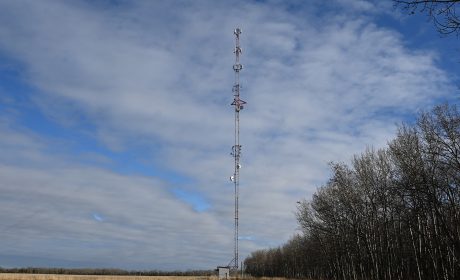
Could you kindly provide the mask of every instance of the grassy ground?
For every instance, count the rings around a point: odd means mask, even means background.
[[[16,274],[0,273],[0,280],[217,280],[216,276],[209,277],[203,276],[165,276],[102,276],[80,275],[64,275],[42,274]]]

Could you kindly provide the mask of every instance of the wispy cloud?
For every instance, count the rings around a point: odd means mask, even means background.
[[[200,212],[204,212],[210,208],[209,204],[204,198],[201,194],[195,193],[188,191],[186,191],[182,190],[177,188],[172,191],[175,196],[182,201],[190,205],[195,211]]]
[[[228,179],[232,172],[233,112],[231,107],[233,76],[233,27],[242,27],[242,97],[249,104],[241,114],[241,140],[243,147],[241,182],[241,256],[257,248],[278,245],[291,236],[296,228],[294,213],[297,200],[311,194],[327,177],[327,163],[334,160],[346,160],[369,145],[382,146],[392,137],[397,122],[447,96],[452,87],[448,77],[438,65],[436,51],[408,49],[402,34],[374,22],[375,2],[339,0],[340,5],[353,4],[343,11],[329,10],[317,13],[318,5],[293,5],[275,1],[260,2],[174,1],[137,1],[117,4],[64,1],[0,1],[0,62],[7,61],[16,72],[11,79],[28,86],[18,97],[17,86],[2,87],[0,122],[0,219],[9,227],[1,241],[0,266],[9,264],[7,256],[53,260],[66,259],[70,265],[85,262],[119,267],[172,269],[207,268],[227,263],[232,258],[233,186]],[[37,111],[44,120],[57,127],[54,134],[38,128],[22,117],[32,111]],[[0,67],[1,79],[6,72]]]

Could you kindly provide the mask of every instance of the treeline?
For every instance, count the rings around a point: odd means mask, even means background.
[[[283,246],[278,248],[253,252],[245,261],[246,272],[254,276],[270,276],[317,279],[344,279],[423,280],[460,279],[460,116],[456,107],[444,105],[420,114],[415,125],[401,125],[396,136],[383,150],[368,150],[354,158],[350,164],[339,163],[331,164],[332,175],[328,182],[315,193],[310,201],[303,201],[298,205],[297,218],[304,234],[294,237]]]
[[[156,270],[144,271],[131,271],[118,269],[108,268],[80,268],[76,269],[66,268],[36,268],[32,267],[22,268],[8,268],[8,269],[0,267],[0,273],[13,273],[36,274],[53,274],[76,275],[105,275],[128,276],[211,276],[216,274],[214,270],[200,270],[178,271],[160,271]]]

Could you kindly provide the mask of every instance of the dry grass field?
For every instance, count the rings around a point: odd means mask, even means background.
[[[18,274],[0,273],[0,280],[217,280],[216,276],[207,277],[205,276],[142,276],[102,276],[80,275],[65,275],[43,274]]]

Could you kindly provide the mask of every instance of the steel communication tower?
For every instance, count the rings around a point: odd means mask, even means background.
[[[239,185],[241,164],[240,163],[241,152],[240,137],[240,126],[239,128],[240,119],[239,112],[243,109],[246,102],[240,99],[240,87],[241,89],[239,78],[240,72],[243,68],[242,64],[240,64],[240,55],[242,52],[239,41],[241,32],[241,28],[237,28],[234,30],[235,40],[235,47],[234,51],[235,55],[235,64],[232,66],[235,74],[235,82],[232,91],[234,96],[234,100],[231,104],[234,108],[235,112],[234,117],[235,124],[234,143],[231,154],[234,159],[234,172],[230,179],[234,184],[234,193],[235,197],[234,206],[234,258],[229,265],[232,269],[238,270],[239,258],[238,254],[239,252],[238,243],[239,235],[238,231],[239,221]]]

